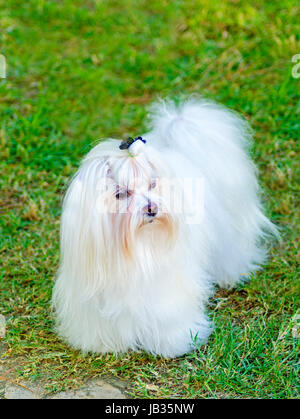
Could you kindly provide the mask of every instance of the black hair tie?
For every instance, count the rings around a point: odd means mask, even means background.
[[[143,143],[147,143],[145,142],[147,141],[140,136],[139,136],[135,138],[130,137],[126,140],[123,140],[120,145],[119,147],[121,150],[128,149],[135,141],[139,140],[143,142]]]

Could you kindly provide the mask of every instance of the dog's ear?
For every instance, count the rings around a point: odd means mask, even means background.
[[[67,281],[75,286],[80,284],[81,290],[85,290],[87,298],[92,295],[103,286],[103,283],[106,276],[105,271],[105,267],[99,262],[105,260],[105,240],[102,220],[105,214],[101,212],[100,206],[105,189],[105,182],[110,171],[109,165],[106,159],[98,160],[84,162],[68,188],[64,201],[61,222],[61,262],[60,275],[59,279]]]

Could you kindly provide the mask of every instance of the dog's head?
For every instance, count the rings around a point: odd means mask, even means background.
[[[175,187],[165,164],[158,153],[149,146],[143,146],[136,144],[128,149],[120,149],[117,140],[108,140],[93,148],[84,160],[80,169],[73,182],[77,185],[77,205],[73,206],[73,210],[81,213],[78,228],[83,223],[93,236],[96,241],[102,240],[108,248],[112,248],[117,257],[118,250],[127,259],[138,257],[137,252],[159,252],[173,245],[176,240],[178,229],[178,216],[172,209],[172,201]],[[69,212],[73,211],[70,206]]]

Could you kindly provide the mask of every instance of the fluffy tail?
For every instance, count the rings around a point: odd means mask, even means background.
[[[242,274],[253,272],[264,262],[266,255],[266,239],[272,236],[278,236],[277,229],[265,216],[260,199],[260,192],[256,174],[256,169],[249,156],[249,150],[252,140],[252,132],[246,121],[222,106],[202,99],[192,98],[178,105],[167,101],[162,101],[154,106],[151,113],[151,130],[149,140],[157,149],[165,150],[170,155],[178,153],[192,164],[181,167],[178,163],[176,170],[180,176],[191,176],[193,168],[197,167],[197,176],[204,177],[207,189],[215,196],[216,208],[210,205],[205,208],[207,220],[211,219],[211,223],[220,227],[215,241],[212,245],[215,256],[218,260],[218,266],[215,270],[219,285],[234,285],[239,279]],[[214,218],[213,212],[219,216]]]
[[[212,151],[215,156],[215,146],[221,147],[224,153],[222,160],[225,158],[227,153],[242,149],[247,150],[252,141],[252,132],[248,123],[231,111],[221,105],[202,99],[196,98],[192,98],[177,105],[171,101],[160,101],[152,106],[150,114],[150,127],[153,135],[150,141],[160,147],[169,147],[176,148],[184,153],[189,153],[191,147],[196,151],[201,154]]]

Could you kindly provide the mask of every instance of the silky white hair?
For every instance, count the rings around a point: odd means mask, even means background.
[[[206,314],[206,306],[215,286],[233,287],[258,269],[265,260],[267,239],[278,231],[263,213],[255,167],[249,157],[248,150],[251,143],[251,133],[247,122],[221,106],[198,98],[192,98],[178,105],[163,100],[152,108],[149,132],[143,135],[147,142],[124,150],[119,149],[119,141],[111,139],[101,142],[88,153],[69,187],[64,201],[61,225],[61,261],[58,277],[53,290],[53,305],[56,315],[58,332],[73,348],[99,353],[143,350],[166,357],[177,357],[206,342],[212,330],[212,325]],[[191,206],[203,216],[187,221],[191,208],[178,210],[170,200],[170,188],[175,198],[181,193],[185,202],[193,200],[193,193],[187,197],[185,179],[202,181],[202,198]],[[163,183],[172,186],[162,188]]]

